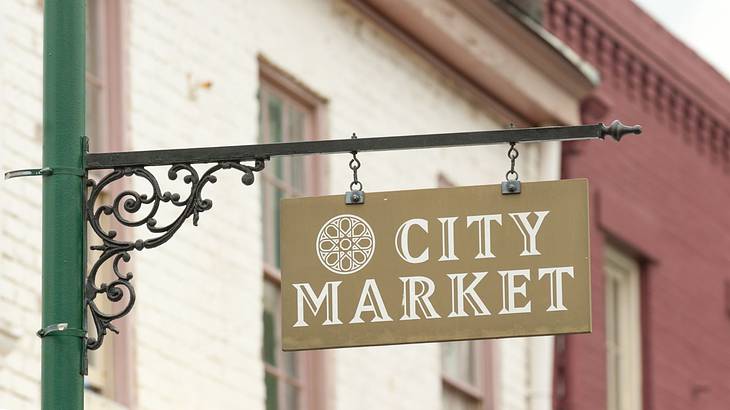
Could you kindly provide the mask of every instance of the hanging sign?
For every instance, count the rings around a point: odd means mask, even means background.
[[[345,205],[342,195],[281,200],[282,336],[284,350],[294,350],[587,332],[591,331],[588,204],[588,188],[586,179],[549,182],[523,183],[521,195],[502,195],[500,185],[369,193],[363,205]]]

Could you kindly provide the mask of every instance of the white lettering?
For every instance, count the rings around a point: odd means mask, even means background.
[[[531,212],[511,213],[509,214],[517,225],[523,237],[523,250],[520,256],[524,256],[541,255],[537,248],[537,241],[536,236],[545,218],[549,211],[537,211],[533,213],[537,214],[537,221],[533,227],[529,222],[528,217]]]
[[[491,315],[489,311],[481,299],[475,291],[475,288],[479,283],[487,274],[487,272],[476,272],[472,273],[475,278],[468,287],[464,290],[464,279],[467,275],[467,273],[450,274],[446,275],[451,279],[452,305],[452,310],[448,317],[460,317],[469,316],[464,309],[464,300],[467,301],[474,311],[475,316]]]
[[[519,294],[527,298],[526,291],[526,284],[530,279],[530,272],[529,269],[522,270],[497,271],[502,277],[503,308],[498,314],[531,313],[531,302],[529,301],[522,307],[515,306],[515,295]],[[517,276],[525,277],[526,281],[519,286],[515,287],[515,277]]]
[[[442,253],[442,255],[438,261],[460,260],[454,253],[454,225],[458,217],[446,217],[437,219],[441,222]]]
[[[574,268],[570,266],[568,267],[542,268],[538,269],[538,281],[545,275],[549,275],[551,292],[550,294],[551,300],[551,304],[546,311],[562,311],[567,310],[563,303],[563,295],[562,274],[567,274],[574,279]]]
[[[467,216],[467,228],[474,222],[478,222],[478,238],[479,250],[475,259],[494,258],[496,257],[491,251],[491,222],[494,221],[501,225],[502,223],[502,218],[501,214],[495,214],[491,215],[481,215]]]
[[[291,284],[297,291],[297,321],[292,327],[305,327],[309,326],[304,319],[304,304],[305,302],[314,315],[317,315],[323,304],[326,306],[326,319],[322,325],[329,325],[342,324],[338,316],[338,286],[343,282],[339,281],[333,282],[326,282],[321,292],[317,296],[309,283],[305,283]]]
[[[375,316],[370,322],[379,322],[392,321],[392,320],[387,311],[375,279],[367,279],[364,284],[357,307],[357,308],[352,320],[348,323],[364,323],[364,322],[361,316],[363,312],[373,312]]]
[[[435,283],[429,278],[421,276],[415,276],[411,277],[402,277],[398,278],[403,282],[403,297],[402,302],[404,313],[400,320],[416,320],[421,318],[416,311],[417,306],[422,311],[427,319],[440,318],[440,316],[435,310],[430,299],[435,290]],[[417,289],[417,285],[420,285],[420,290]]]
[[[426,262],[429,258],[429,251],[427,247],[419,256],[415,257],[412,256],[409,249],[409,231],[412,226],[417,225],[427,233],[428,233],[428,220],[416,218],[408,220],[401,225],[398,229],[395,238],[395,245],[398,255],[405,261],[413,264]]]

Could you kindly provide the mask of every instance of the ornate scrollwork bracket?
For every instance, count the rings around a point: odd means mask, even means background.
[[[119,332],[112,322],[127,315],[135,304],[135,292],[131,282],[133,276],[131,272],[124,272],[120,264],[130,261],[134,251],[157,247],[168,241],[191,215],[196,227],[201,213],[212,208],[212,200],[203,198],[202,191],[204,187],[217,181],[215,173],[221,170],[237,170],[242,173],[241,180],[244,185],[251,185],[254,181],[254,173],[264,169],[266,159],[255,159],[253,166],[234,161],[218,162],[201,174],[190,164],[171,164],[166,176],[173,181],[182,175],[182,181],[190,187],[186,196],[168,191],[162,191],[155,175],[143,166],[115,168],[98,181],[87,179],[88,197],[85,207],[86,218],[94,234],[100,239],[101,243],[90,247],[92,251],[100,252],[89,271],[85,281],[85,296],[86,314],[91,315],[96,332],[96,337],[86,337],[86,344],[88,351],[100,348],[108,331]],[[136,176],[147,181],[150,190],[146,195],[133,190],[120,191],[109,201],[102,200],[101,194],[111,184],[124,178]],[[102,217],[110,218],[118,225],[134,228],[142,226],[151,237],[127,241],[119,239],[115,230],[102,227]],[[155,218],[163,203],[181,209],[179,214],[172,222],[160,226]],[[105,264],[110,267],[113,274],[108,281],[97,283],[97,277]],[[104,296],[116,309],[109,312],[102,308],[97,297]]]

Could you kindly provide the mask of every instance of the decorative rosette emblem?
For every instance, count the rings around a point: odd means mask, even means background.
[[[358,216],[347,214],[333,217],[323,225],[317,236],[316,245],[317,254],[322,264],[333,273],[345,275],[354,273],[366,266],[374,253],[375,245],[375,239],[373,231],[367,222]]]

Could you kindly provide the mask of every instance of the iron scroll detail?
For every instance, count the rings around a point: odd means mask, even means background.
[[[167,174],[168,180],[175,180],[182,176],[182,181],[189,186],[189,193],[185,196],[167,191],[162,191],[155,175],[143,166],[115,168],[97,181],[87,179],[88,195],[85,206],[86,219],[93,232],[100,240],[100,244],[90,246],[90,250],[102,252],[92,265],[85,279],[85,311],[93,321],[96,337],[86,337],[87,350],[95,350],[100,348],[108,331],[120,333],[112,322],[127,315],[133,308],[136,298],[132,283],[133,273],[123,271],[123,264],[130,261],[134,251],[158,247],[168,241],[180,228],[189,217],[193,217],[193,225],[198,226],[199,214],[212,208],[212,200],[203,198],[202,191],[204,187],[217,181],[215,173],[221,170],[236,170],[241,172],[241,182],[245,185],[254,184],[254,173],[264,170],[266,159],[255,159],[253,166],[234,161],[218,162],[201,174],[190,164],[171,164]],[[113,183],[127,177],[136,177],[144,179],[151,189],[147,195],[133,190],[119,191],[110,201],[100,201],[102,192]],[[151,235],[148,239],[121,240],[116,231],[102,227],[103,217],[109,218],[118,225],[131,228],[142,227]],[[170,223],[160,225],[155,218],[162,204],[169,204],[182,210]],[[100,271],[105,264],[110,264],[111,274],[110,280],[97,284]],[[103,309],[97,299],[102,294],[116,309],[110,312]]]

